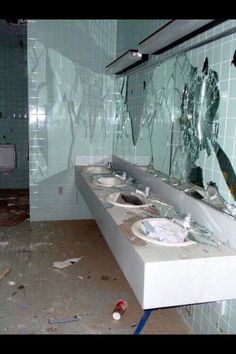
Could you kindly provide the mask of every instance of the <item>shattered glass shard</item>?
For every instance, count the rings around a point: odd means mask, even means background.
[[[205,58],[201,76],[197,75],[197,68],[190,65],[190,71],[188,79],[185,83],[182,95],[181,110],[181,114],[179,118],[180,127],[183,133],[183,142],[185,154],[187,155],[186,159],[188,162],[186,169],[188,171],[186,176],[187,180],[189,173],[195,165],[196,160],[199,158],[199,151],[206,149],[208,157],[211,153],[211,145],[216,141],[218,134],[218,128],[219,124],[218,117],[218,110],[220,99],[219,89],[217,85],[219,80],[217,73],[209,68],[208,63],[208,58]]]
[[[236,199],[236,176],[233,168],[231,163],[229,159],[225,153],[217,142],[216,142],[213,144],[218,161],[222,172],[230,192],[235,201]]]

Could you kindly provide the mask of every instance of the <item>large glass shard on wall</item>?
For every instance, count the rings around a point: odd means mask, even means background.
[[[184,66],[188,68],[188,76],[184,80],[184,86],[181,97],[180,112],[176,125],[178,125],[182,134],[182,142],[179,146],[181,147],[181,153],[184,158],[184,165],[183,162],[180,169],[182,172],[182,178],[191,182],[190,177],[193,170],[197,167],[196,162],[199,157],[200,151],[206,149],[208,157],[211,153],[212,145],[217,137],[218,131],[218,113],[219,99],[218,78],[217,73],[208,67],[208,58],[205,58],[204,65],[201,75],[198,75],[197,67],[193,67],[187,60],[183,61]],[[172,173],[176,174],[176,164],[180,165],[181,159],[177,158],[179,160],[173,159],[174,168]],[[180,65],[181,72],[183,72],[183,66]]]

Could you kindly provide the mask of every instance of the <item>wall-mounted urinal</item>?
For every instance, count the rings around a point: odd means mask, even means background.
[[[0,144],[0,172],[7,176],[8,175],[13,172],[16,168],[16,146],[13,144]]]

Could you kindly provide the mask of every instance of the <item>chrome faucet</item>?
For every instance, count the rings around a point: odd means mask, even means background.
[[[150,186],[145,186],[145,193],[147,199],[150,195]]]
[[[145,186],[145,190],[144,191],[138,190],[136,190],[136,194],[138,194],[144,197],[144,198],[148,198],[150,195],[150,188],[149,186]]]
[[[110,161],[108,162],[107,163],[107,168],[111,169],[112,167],[112,162]]]
[[[122,175],[116,174],[115,173],[115,177],[120,178],[118,179],[125,180],[127,178],[127,174],[125,170]]]

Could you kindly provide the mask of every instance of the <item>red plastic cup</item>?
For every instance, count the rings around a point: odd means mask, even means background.
[[[126,310],[128,306],[128,303],[124,300],[119,300],[116,304],[115,309],[114,309],[112,314],[113,318],[113,319],[118,320],[120,320],[121,316],[123,315]]]

